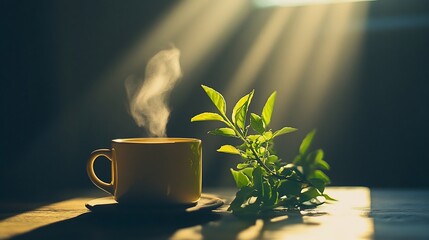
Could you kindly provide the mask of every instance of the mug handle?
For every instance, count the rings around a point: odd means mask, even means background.
[[[90,179],[93,183],[95,185],[99,188],[113,195],[114,195],[114,172],[112,156],[112,151],[109,149],[99,149],[92,152],[87,163],[87,172]],[[112,170],[112,180],[109,184],[99,179],[95,173],[94,169],[94,165],[95,161],[99,156],[103,156],[110,160],[112,165],[111,172]]]

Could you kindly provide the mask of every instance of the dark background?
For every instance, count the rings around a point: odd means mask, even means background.
[[[151,29],[177,2],[164,0],[155,2],[143,1],[4,1],[0,3],[1,112],[0,197],[26,197],[30,194],[53,194],[68,189],[94,188],[86,176],[85,168],[87,157],[93,149],[110,147],[110,139],[145,136],[145,132],[137,127],[127,112],[127,102],[123,81],[127,75],[110,76],[109,71],[140,37]],[[425,0],[379,0],[370,3],[362,43],[354,71],[340,80],[350,86],[347,92],[333,86],[330,90],[319,116],[304,123],[291,112],[275,116],[278,128],[283,122],[302,130],[287,137],[278,144],[282,150],[287,143],[286,159],[293,157],[299,142],[311,128],[318,128],[316,145],[323,148],[332,167],[330,174],[334,185],[361,185],[373,187],[428,187],[429,152],[427,148],[429,113],[429,3]],[[214,152],[222,140],[205,134],[214,124],[189,123],[190,118],[201,111],[214,110],[198,85],[207,84],[225,92],[226,84],[222,79],[225,62],[234,58],[229,53],[240,44],[238,39],[257,10],[250,10],[250,14],[205,62],[204,66],[192,72],[184,72],[184,77],[173,92],[170,103],[172,110],[167,132],[169,136],[196,137],[204,140],[204,186],[233,186],[229,170],[237,161]],[[258,77],[253,85],[237,90],[237,96],[246,94],[253,87],[259,95],[254,111],[261,107],[264,100],[273,89],[258,90],[266,80]],[[96,166],[103,178],[108,178],[105,161],[98,161]],[[163,41],[148,52],[148,56],[167,46]],[[149,57],[145,58],[138,64],[145,65]],[[277,91],[282,94],[282,87]]]

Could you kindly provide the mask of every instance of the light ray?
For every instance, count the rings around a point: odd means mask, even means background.
[[[312,52],[317,46],[318,34],[323,24],[329,9],[325,4],[321,6],[309,6],[297,9],[297,17],[294,25],[290,28],[283,31],[285,36],[278,48],[278,53],[274,58],[272,66],[270,66],[264,79],[267,79],[266,86],[281,92],[278,96],[277,107],[282,113],[289,112],[289,109],[295,104],[293,100],[299,94],[297,91],[303,76],[308,69],[308,63],[311,59]],[[277,121],[274,119],[274,125]],[[284,114],[279,113],[280,116]]]
[[[367,3],[361,3],[357,4],[351,3],[344,4],[332,5],[332,11],[326,24],[327,32],[321,40],[313,57],[314,61],[311,67],[308,77],[309,84],[306,85],[306,91],[303,92],[301,102],[303,111],[300,119],[304,121],[308,119],[313,119],[320,114],[320,110],[325,102],[327,95],[334,86],[338,92],[339,88],[345,86],[340,82],[345,71],[351,71],[358,56],[362,37],[362,33],[350,31],[349,28],[357,22],[361,23],[366,17]]]
[[[196,70],[200,71],[203,68],[208,66],[203,63],[209,62],[213,54],[225,44],[225,40],[231,35],[237,26],[244,18],[248,14],[250,7],[246,0],[231,1],[227,0],[222,0],[220,1],[211,1],[211,5],[209,5],[207,11],[200,13],[200,17],[196,18],[191,27],[182,32],[175,42],[183,54],[182,61],[182,66],[185,72],[188,72]]]
[[[327,4],[343,3],[352,2],[371,1],[375,1],[373,0],[253,0],[254,4],[258,7],[264,8],[267,7],[277,7],[281,6],[281,7],[302,6],[310,5]]]
[[[215,1],[205,0],[199,1],[186,1],[182,2],[165,15],[159,23],[154,26],[152,30],[142,36],[136,43],[124,56],[118,63],[113,72],[109,72],[106,76],[115,76],[119,77],[142,65],[156,52],[170,44],[174,44],[182,52],[181,61],[182,69],[188,74],[199,67],[203,67],[203,63],[210,59],[209,55],[221,47],[225,40],[246,15],[250,9],[251,5],[245,0],[230,1],[226,0]]]
[[[252,6],[248,1],[244,0],[231,1],[227,0],[212,1],[208,0],[196,1],[185,1],[176,7],[158,24],[147,35],[146,33],[120,62],[113,72],[107,74],[108,78],[116,81],[128,73],[141,67],[142,63],[147,62],[148,58],[157,51],[171,43],[181,51],[180,65],[181,65],[185,78],[194,81],[198,79],[195,75],[209,67],[209,63],[213,58],[218,50],[223,47],[227,40],[238,26],[248,14]],[[181,91],[175,93],[177,101],[183,101],[191,88],[181,88]],[[187,82],[187,86],[193,82]]]
[[[238,89],[246,89],[246,86],[251,86],[256,79],[258,73],[264,65],[276,42],[283,31],[284,28],[292,15],[292,10],[284,8],[278,8],[273,10],[270,17],[267,21],[261,32],[247,53],[243,58],[242,62],[232,77],[231,82],[227,88],[226,97],[229,99],[237,99]]]

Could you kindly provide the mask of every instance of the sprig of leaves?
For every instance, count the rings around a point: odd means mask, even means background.
[[[209,131],[209,134],[234,138],[240,141],[240,145],[223,145],[216,151],[240,156],[241,160],[235,169],[230,169],[238,190],[235,199],[231,202],[229,210],[238,215],[258,215],[276,208],[299,209],[313,207],[323,204],[327,200],[336,200],[324,193],[325,188],[330,182],[330,178],[324,173],[331,167],[324,159],[324,153],[322,149],[310,150],[316,131],[314,130],[307,134],[300,145],[299,153],[291,163],[287,163],[274,153],[274,140],[279,136],[295,132],[296,128],[286,126],[274,132],[269,126],[272,116],[277,93],[273,92],[267,100],[260,115],[256,113],[247,113],[254,94],[254,90],[241,98],[234,106],[230,118],[227,116],[225,99],[220,93],[209,87],[202,85],[203,89],[216,107],[219,112],[204,112],[193,117],[190,122],[203,121],[220,121],[226,126]]]

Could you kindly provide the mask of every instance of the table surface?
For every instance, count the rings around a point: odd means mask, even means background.
[[[340,201],[330,204],[325,204],[315,209],[291,213],[286,213],[276,217],[261,219],[240,219],[226,211],[227,204],[214,211],[208,213],[177,216],[141,216],[137,217],[104,215],[94,213],[85,208],[85,203],[95,198],[105,196],[96,192],[84,192],[77,194],[72,198],[51,203],[36,202],[32,203],[1,203],[0,212],[0,239],[182,239],[429,239],[429,190],[407,189],[370,189],[363,187],[329,187],[326,192]],[[228,203],[235,194],[234,189],[205,189],[205,193],[217,195]]]

